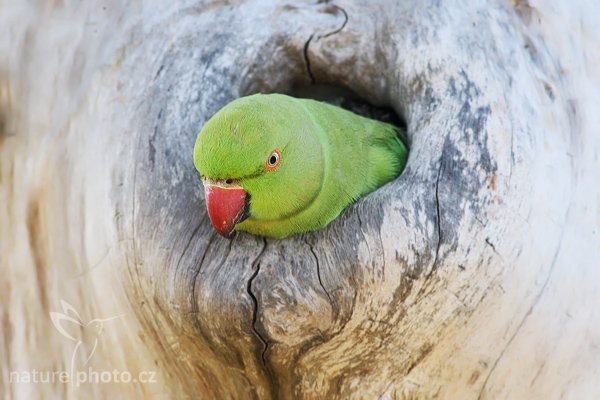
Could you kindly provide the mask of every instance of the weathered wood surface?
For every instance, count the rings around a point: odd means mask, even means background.
[[[4,0],[0,5],[0,321],[0,384],[3,398],[100,396],[222,398],[592,398],[600,396],[600,189],[598,184],[600,55],[599,6],[591,2],[512,2],[334,1],[205,1],[105,3],[41,3],[34,5]],[[313,83],[348,89],[373,105],[393,107],[406,122],[412,147],[408,166],[400,178],[352,206],[326,230],[281,241],[240,234],[230,241],[214,234],[205,211],[201,187],[191,161],[193,142],[203,122],[235,97],[257,92],[311,93]],[[98,368],[159,371],[158,384],[40,385],[9,383],[10,371],[66,367],[74,346],[52,328],[47,312],[59,309],[63,298],[91,318],[127,313],[116,325],[106,326],[93,361]]]

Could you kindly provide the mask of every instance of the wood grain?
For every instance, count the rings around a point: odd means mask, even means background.
[[[467,2],[452,4],[416,1],[192,1],[188,2],[26,5],[1,1],[0,38],[0,130],[0,264],[1,376],[2,398],[108,396],[168,398],[595,398],[600,391],[599,277],[600,188],[597,183],[600,114],[594,111],[600,87],[597,6],[583,1],[569,8],[557,2]],[[341,101],[356,111],[387,119],[392,108],[406,125],[411,149],[407,168],[398,179],[357,202],[325,230],[284,240],[263,239],[240,233],[231,241],[216,235],[207,218],[201,186],[192,162],[192,146],[202,124],[230,100],[256,92],[278,92]],[[91,319],[126,313],[113,327],[106,325],[93,366],[132,371],[156,370],[158,383],[104,384],[82,386],[13,384],[10,371],[67,367],[74,346],[53,329],[47,313],[59,309],[64,298]]]

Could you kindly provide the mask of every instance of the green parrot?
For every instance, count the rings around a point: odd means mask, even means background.
[[[206,204],[210,220],[217,232],[230,238],[235,230],[245,231],[255,235],[280,238],[323,228],[339,216],[344,209],[359,198],[375,190],[398,176],[405,166],[408,155],[407,146],[400,140],[398,127],[360,116],[341,108],[322,102],[279,94],[257,94],[234,100],[216,113],[202,128],[195,142],[193,160],[204,186]]]

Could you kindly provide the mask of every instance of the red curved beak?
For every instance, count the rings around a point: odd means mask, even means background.
[[[213,226],[218,233],[227,238],[231,237],[236,224],[242,221],[246,216],[247,196],[245,191],[242,187],[235,185],[222,185],[205,180],[204,184],[206,204],[210,220]]]

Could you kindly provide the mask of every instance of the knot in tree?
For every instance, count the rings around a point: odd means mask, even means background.
[[[598,236],[600,216],[600,189],[595,182],[598,169],[597,90],[600,29],[592,18],[599,6],[581,3],[568,10],[556,2],[476,2],[468,5],[413,1],[185,1],[167,4],[7,6],[11,16],[0,16],[12,44],[0,44],[0,106],[0,201],[3,218],[0,233],[5,300],[0,307],[4,330],[3,389],[9,398],[32,392],[43,396],[165,395],[169,397],[287,399],[298,398],[519,398],[592,397],[600,391],[599,308]],[[241,188],[238,176],[198,176],[213,167],[194,159],[194,144],[201,129],[226,105],[257,94],[279,94],[328,103],[390,127],[409,150],[405,163],[327,218],[306,229],[279,231],[253,226],[246,196],[231,200],[237,209],[228,216],[211,208],[202,184]],[[87,366],[125,371],[134,376],[153,371],[158,381],[87,384],[74,391],[60,384],[32,387],[10,377],[16,367],[49,369],[39,359],[80,370]],[[78,321],[107,321],[84,357],[48,321],[62,308],[60,315]],[[288,153],[275,146],[260,157],[267,171],[282,166]],[[70,338],[88,350],[91,344],[68,333]],[[231,224],[217,227],[223,214]],[[307,179],[294,193],[309,189]],[[293,121],[294,111],[279,118]]]

